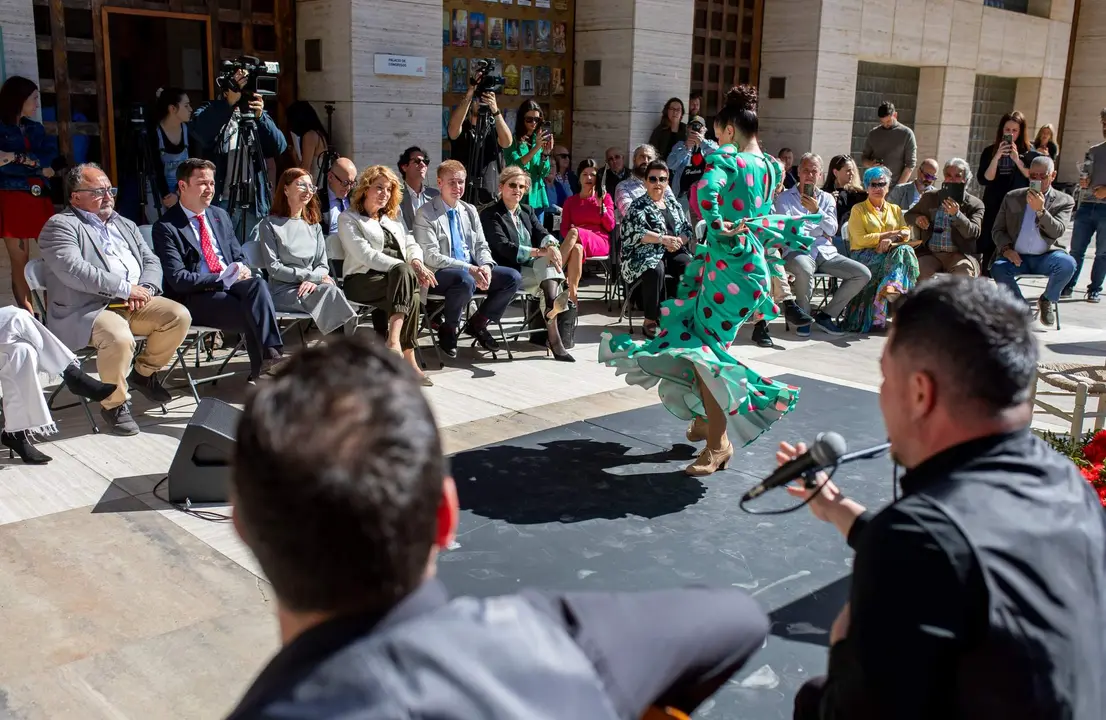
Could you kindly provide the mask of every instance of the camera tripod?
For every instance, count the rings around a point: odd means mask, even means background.
[[[487,105],[478,104],[477,120],[474,126],[474,139],[469,148],[469,155],[465,164],[470,174],[462,200],[479,207],[491,201],[494,194],[485,190],[485,167],[477,165],[483,161],[485,145],[488,137],[494,130],[495,119]],[[479,102],[476,98],[472,102]]]
[[[151,174],[155,166],[148,137],[148,131],[144,118],[136,114],[131,120],[131,130],[129,134],[129,141],[132,147],[134,167],[138,183],[139,216],[140,224],[146,224],[161,218],[163,209],[161,199],[153,190],[158,186]],[[149,206],[151,202],[156,212],[156,218],[151,218],[148,214]]]
[[[242,112],[239,107],[239,119],[237,125],[237,138],[232,137],[233,118],[223,129],[218,140],[218,146],[227,148],[228,162],[224,184],[224,193],[227,199],[226,208],[240,233],[240,242],[244,245],[247,239],[249,214],[256,213],[258,193],[262,191],[258,182],[258,177],[264,177],[265,163],[257,137],[257,120],[252,112]]]
[[[341,156],[333,144],[332,117],[336,107],[330,103],[324,103],[324,107],[327,117],[327,147],[319,158],[319,168],[315,181],[315,185],[319,193],[325,192],[328,187],[328,177],[333,165]]]

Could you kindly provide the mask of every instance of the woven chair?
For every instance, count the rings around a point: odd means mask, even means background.
[[[1086,420],[1093,420],[1095,431],[1101,430],[1106,422],[1106,365],[1089,365],[1081,363],[1041,363],[1037,370],[1037,379],[1060,392],[1050,391],[1038,392],[1036,380],[1032,385],[1033,391],[1032,401],[1035,408],[1039,407],[1049,414],[1060,418],[1070,423],[1072,438],[1083,435],[1083,427]],[[1041,397],[1062,397],[1074,396],[1074,410],[1069,413],[1041,399]],[[1090,398],[1097,398],[1096,408],[1094,412],[1087,412],[1087,403]]]

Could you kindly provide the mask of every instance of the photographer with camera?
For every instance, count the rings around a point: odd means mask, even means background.
[[[464,165],[471,181],[465,191],[464,200],[479,206],[492,202],[500,169],[500,151],[512,146],[513,136],[497,104],[496,93],[502,90],[504,83],[502,77],[494,75],[494,60],[476,59],[472,61],[475,68],[465,98],[453,112],[447,129],[451,145],[451,157]]]
[[[677,143],[669,154],[667,162],[670,169],[670,187],[676,195],[681,205],[692,220],[693,225],[702,219],[701,211],[694,199],[695,186],[699,183],[705,173],[706,157],[718,149],[717,143],[707,138],[707,130],[704,118],[696,115],[689,118],[686,141]]]
[[[287,148],[287,141],[265,109],[263,96],[275,94],[275,75],[280,69],[275,63],[261,63],[254,58],[246,57],[224,63],[224,73],[217,78],[217,85],[223,92],[222,96],[195,109],[190,126],[204,158],[213,162],[216,167],[215,203],[229,212],[240,240],[251,237],[259,218],[268,215],[271,202],[271,185],[266,159],[277,159]],[[266,90],[258,90],[258,75],[265,75],[270,82]]]

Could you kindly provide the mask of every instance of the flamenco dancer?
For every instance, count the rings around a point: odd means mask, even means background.
[[[617,370],[631,384],[657,389],[662,402],[673,415],[690,422],[686,435],[690,442],[707,441],[704,449],[685,471],[691,476],[704,476],[725,468],[734,452],[729,433],[746,446],[796,405],[799,389],[761,377],[727,353],[741,325],[748,320],[775,319],[780,311],[771,299],[769,262],[764,249],[779,247],[783,256],[792,250],[807,252],[812,239],[804,234],[804,222],[819,222],[820,214],[794,218],[769,214],[775,190],[784,178],[781,164],[761,151],[758,141],[757,90],[745,84],[732,89],[714,122],[720,148],[707,158],[707,171],[697,197],[708,232],[682,277],[676,297],[662,303],[657,336],[639,343],[628,336],[602,336],[598,359]]]

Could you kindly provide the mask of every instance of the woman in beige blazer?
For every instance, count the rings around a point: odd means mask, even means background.
[[[398,219],[402,192],[399,180],[388,167],[377,165],[365,169],[359,176],[352,194],[351,206],[338,219],[338,234],[345,254],[344,269],[344,290],[349,300],[374,306],[387,314],[387,346],[406,358],[426,386],[433,384],[422,372],[414,354],[418,334],[420,310],[420,287],[432,287],[436,284],[433,273],[423,264],[422,250]]]

